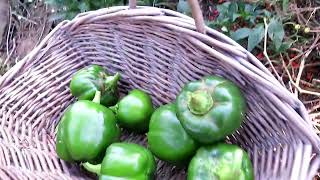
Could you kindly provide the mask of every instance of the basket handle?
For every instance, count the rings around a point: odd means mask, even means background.
[[[195,23],[197,31],[203,34],[205,34],[205,28],[204,21],[202,13],[198,0],[188,0],[189,3],[192,11],[192,15],[195,20]],[[136,8],[137,1],[135,0],[129,0],[129,5],[130,9],[132,9]]]

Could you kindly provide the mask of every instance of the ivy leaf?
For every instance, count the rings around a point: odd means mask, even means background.
[[[284,52],[291,47],[294,42],[295,41],[290,40],[289,41],[283,42],[277,50],[276,48],[276,52],[280,53],[283,52]]]
[[[268,32],[269,38],[273,41],[280,41],[280,43],[283,39],[285,34],[282,22],[279,21],[274,18],[272,18],[269,24]]]
[[[230,35],[233,40],[237,41],[245,38],[248,37],[251,32],[251,29],[247,28],[241,28],[235,31],[236,32],[231,32],[231,34]]]
[[[228,28],[225,26],[224,26],[220,29],[224,32],[228,32]]]
[[[225,2],[225,3],[218,5],[217,6],[217,10],[220,12],[218,13],[226,14],[228,12],[230,4],[232,3],[228,2]]]
[[[260,43],[264,36],[264,26],[262,24],[258,24],[255,28],[254,27],[249,35],[248,42],[248,48],[247,46],[248,51],[251,51]]]
[[[271,16],[271,12],[267,10],[263,9],[265,10],[260,11],[261,13],[262,14],[267,17],[270,17]]]
[[[232,22],[233,22],[239,17],[241,17],[241,14],[235,13],[232,15]]]
[[[179,0],[178,4],[177,5],[177,11],[187,15],[190,16],[192,16],[191,8],[187,0]]]
[[[287,11],[289,6],[289,0],[283,0],[282,3],[282,7],[284,11]]]
[[[273,42],[275,46],[276,51],[278,51],[280,47],[282,44],[282,40],[278,39],[278,37],[275,37],[273,41]]]
[[[85,12],[89,10],[90,9],[89,5],[85,2],[83,2],[79,3],[79,7],[78,5],[80,12]]]
[[[238,6],[236,2],[232,2],[229,7],[228,12],[229,19],[233,20],[231,21],[233,22],[236,18],[240,16],[241,15],[237,14],[238,10]]]
[[[255,9],[257,7],[249,4],[246,4],[245,7],[244,11],[250,13],[254,12]]]

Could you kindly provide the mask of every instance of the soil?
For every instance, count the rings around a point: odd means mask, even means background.
[[[0,76],[6,72],[10,68],[29,53],[50,31],[52,26],[52,22],[50,22],[48,18],[50,14],[49,10],[43,2],[44,1],[31,1],[25,2],[16,0],[9,2],[9,7],[7,11],[7,21],[5,31],[3,34],[1,43],[0,48]],[[0,0],[1,2],[6,0]]]

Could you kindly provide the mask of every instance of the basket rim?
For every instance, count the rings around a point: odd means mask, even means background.
[[[15,75],[19,74],[20,70],[37,55],[40,50],[49,44],[51,39],[56,36],[60,29],[72,30],[83,23],[93,22],[92,21],[110,17],[115,17],[129,18],[141,20],[158,21],[168,24],[168,27],[179,30],[179,31],[188,33],[195,37],[190,37],[190,40],[195,42],[199,46],[206,50],[210,47],[203,43],[202,41],[213,43],[223,49],[232,47],[234,52],[238,55],[241,60],[242,56],[249,58],[252,62],[241,62],[246,63],[251,69],[244,68],[242,64],[237,64],[238,68],[243,69],[246,71],[254,70],[256,73],[260,73],[255,77],[260,81],[265,81],[263,82],[278,91],[283,98],[289,99],[289,102],[298,106],[298,114],[300,118],[295,120],[296,125],[301,128],[306,128],[311,131],[312,126],[305,107],[301,101],[280,84],[268,69],[254,56],[243,47],[229,37],[205,25],[206,34],[202,34],[196,31],[195,21],[190,17],[181,13],[166,9],[154,7],[143,6],[139,6],[135,9],[131,9],[127,6],[115,6],[113,7],[104,8],[79,14],[73,20],[65,20],[60,23],[28,54],[1,77],[0,78],[0,91],[7,84],[14,79]],[[320,153],[320,139],[313,131],[309,132],[305,130],[307,135],[318,152]],[[214,51],[209,51],[212,55],[217,56],[231,63],[230,58],[222,54],[220,54]],[[219,38],[215,40],[212,36]]]

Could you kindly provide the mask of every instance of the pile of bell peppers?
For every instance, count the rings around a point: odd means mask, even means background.
[[[177,95],[175,101],[154,108],[151,97],[146,91],[135,88],[121,98],[118,91],[118,85],[121,78],[119,73],[111,75],[100,65],[90,65],[78,71],[72,76],[70,84],[70,92],[77,100],[66,109],[59,122],[56,140],[56,151],[59,158],[70,163],[80,163],[88,171],[98,175],[99,179],[114,180],[120,179],[125,180],[150,180],[155,178],[157,166],[156,159],[158,159],[179,167],[187,167],[187,180],[250,180],[254,180],[253,166],[247,153],[237,145],[229,144],[223,142],[226,137],[236,132],[241,125],[246,113],[246,102],[244,96],[238,86],[231,81],[221,77],[210,75],[197,80],[187,82]],[[122,128],[138,134],[146,134],[147,140],[147,147],[131,142],[120,142]]]

